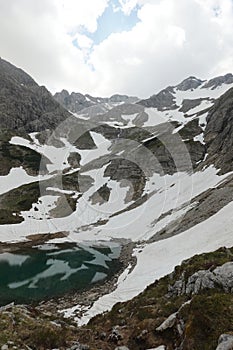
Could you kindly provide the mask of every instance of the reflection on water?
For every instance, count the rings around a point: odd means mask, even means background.
[[[13,253],[0,253],[0,306],[13,301],[20,303],[26,303],[34,301],[38,301],[46,298],[59,296],[71,291],[87,289],[93,283],[103,280],[117,272],[120,266],[118,259],[120,252],[120,247],[113,243],[109,247],[103,246],[92,246],[76,245],[72,243],[52,245],[48,244],[18,251]]]

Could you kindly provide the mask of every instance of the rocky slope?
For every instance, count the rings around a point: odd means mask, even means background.
[[[233,84],[233,75],[229,73],[223,76],[221,76],[211,79],[208,81],[204,81],[192,76],[184,80],[176,86],[170,86],[161,91],[157,94],[153,95],[149,98],[144,100],[139,101],[138,103],[147,107],[152,107],[156,108],[161,111],[168,110],[177,109],[178,107],[176,104],[174,93],[179,92],[194,91],[198,89],[206,89],[215,90],[220,87],[224,84],[231,85]],[[188,99],[184,99],[182,105],[180,109],[186,112],[190,109],[194,108],[196,103],[198,106],[202,101],[206,101],[210,100],[210,96],[205,96],[201,99],[194,99],[190,100]]]
[[[0,127],[12,130],[16,130],[21,129],[28,132],[43,130],[47,128],[53,128],[69,116],[69,113],[56,102],[46,88],[37,84],[30,76],[3,59],[0,59]]]
[[[233,267],[233,249],[222,248],[212,253],[199,255],[183,262],[181,266],[177,266],[171,274],[163,278],[146,288],[144,292],[129,302],[116,304],[110,313],[95,317],[80,333],[80,340],[86,342],[93,349],[101,348],[105,350],[124,346],[130,349],[156,349],[160,346],[167,350],[177,349],[182,350],[200,350],[204,349],[208,350],[217,349],[218,342],[224,342],[223,334],[228,334],[228,341],[232,346],[233,330],[232,319],[233,315],[232,305]],[[232,349],[226,346],[222,349]]]

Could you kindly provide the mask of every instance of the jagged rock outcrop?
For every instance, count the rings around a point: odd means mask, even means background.
[[[200,86],[203,82],[203,81],[195,77],[191,76],[184,80],[179,84],[176,86],[177,90],[184,91],[190,90],[191,89],[195,89]]]
[[[100,112],[103,112],[104,106],[106,104],[113,104],[126,103],[135,103],[139,98],[131,96],[117,94],[110,96],[112,97],[106,98],[98,97],[94,97],[88,94],[84,95],[80,93],[72,92],[71,94],[66,90],[62,90],[61,92],[57,92],[54,96],[55,100],[59,102],[62,106],[73,113],[78,113],[83,110],[86,110],[84,113],[91,113],[92,110],[87,110],[91,107],[95,107],[94,111],[97,112],[99,107]]]
[[[141,100],[137,103],[146,107],[152,107],[156,108],[160,111],[170,110],[177,109],[178,107],[176,104],[174,94],[173,96],[174,88],[175,87],[167,87],[167,88],[161,91],[157,94],[156,95],[152,95],[150,98],[142,100]]]
[[[180,109],[178,110],[181,112],[186,113],[192,109],[200,105],[201,102],[203,101],[210,100],[207,98],[208,99],[203,98],[199,98],[197,99],[192,99],[194,100],[189,99],[185,99],[182,101],[182,105]]]
[[[204,84],[202,88],[211,88],[212,90],[223,84],[232,84],[233,82],[233,75],[230,73],[227,74],[223,76],[219,76],[209,80],[209,81]]]
[[[233,262],[228,262],[214,269],[213,271],[209,270],[201,270],[196,272],[188,278],[187,282],[185,281],[184,274],[180,280],[177,280],[173,286],[169,286],[168,294],[172,296],[177,295],[182,295],[186,294],[189,295],[193,295],[198,294],[201,290],[216,289],[221,289],[225,291],[223,292],[229,293],[233,293]]]
[[[210,110],[207,117],[207,124],[204,136],[207,149],[208,157],[208,163],[214,163],[217,168],[220,168],[222,173],[225,173],[233,169],[233,88],[231,88],[216,101],[214,105]]]
[[[142,170],[138,165],[138,164],[126,159],[118,158],[112,159],[105,169],[104,176],[109,176],[112,180],[116,180],[120,182],[122,186],[130,187],[129,188],[128,194],[125,199],[126,202],[140,198],[143,192],[145,184],[145,175]]]
[[[29,132],[43,130],[47,128],[54,129],[61,122],[71,115],[56,101],[54,99],[48,90],[43,86],[39,86],[28,74],[4,60],[0,58],[0,127],[12,130],[16,130],[20,129]]]
[[[56,93],[54,96],[55,100],[59,102],[63,107],[70,111],[74,113],[78,112],[83,109],[91,106],[95,103],[91,101],[91,100],[82,94],[73,92],[70,95],[69,92],[67,90],[63,90],[59,93]]]
[[[160,326],[156,328],[157,333],[158,332],[162,332],[168,329],[173,327],[176,322],[177,316],[177,312],[172,314],[160,325]]]
[[[177,109],[178,107],[175,100],[174,94],[176,89],[180,91],[185,91],[193,89],[195,89],[205,82],[201,80],[194,77],[189,77],[181,82],[181,83],[175,86],[170,86],[156,94],[151,96],[150,98],[142,100],[141,100],[137,103],[146,107],[152,107],[156,108],[160,111],[163,111]],[[195,102],[191,102],[191,100],[187,100],[183,106],[184,112],[196,106],[198,102],[196,99]],[[188,109],[186,108],[189,107]]]

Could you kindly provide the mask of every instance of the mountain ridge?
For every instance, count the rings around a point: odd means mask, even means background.
[[[12,65],[8,62],[0,58],[0,126],[3,128],[14,130],[22,129],[28,132],[39,131],[48,128],[48,127],[53,128],[64,120],[69,117],[70,114],[64,109],[53,99],[51,94],[44,86],[40,86],[27,74],[22,70]]]

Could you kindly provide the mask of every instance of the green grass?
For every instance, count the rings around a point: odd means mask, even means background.
[[[0,196],[0,224],[6,224],[6,223],[10,224],[17,223],[22,221],[22,217],[20,215],[20,211],[27,211],[31,209],[33,203],[37,202],[40,195],[40,189],[39,182],[35,182],[35,183],[24,185],[10,191]],[[13,216],[13,214],[14,213],[17,215]]]
[[[173,273],[155,282],[144,290],[140,295],[125,303],[119,303],[115,305],[111,311],[103,315],[97,316],[90,321],[88,326],[95,332],[107,332],[115,325],[126,325],[126,330],[124,331],[124,344],[131,348],[138,350],[155,347],[162,344],[166,344],[168,349],[173,349],[185,338],[183,350],[212,350],[216,348],[218,339],[221,334],[227,332],[233,332],[233,295],[225,293],[224,290],[215,289],[199,291],[199,295],[192,296],[184,295],[171,297],[168,293],[168,286],[173,284],[183,276],[186,281],[191,275],[200,270],[213,269],[225,263],[233,260],[233,249],[221,248],[216,251],[206,254],[197,255],[192,258],[185,261],[179,266],[176,267]],[[184,306],[179,313],[179,317],[184,321],[184,333],[181,339],[178,334],[176,326],[161,333],[154,330],[170,315],[178,311],[183,304],[190,299],[191,303]],[[138,337],[145,328],[148,332],[143,339]]]

